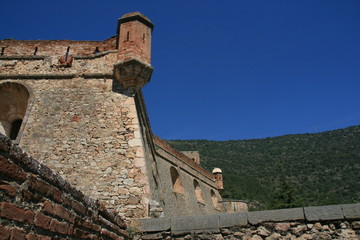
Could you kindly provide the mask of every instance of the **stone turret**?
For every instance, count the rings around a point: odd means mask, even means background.
[[[220,190],[224,189],[223,186],[223,181],[222,170],[219,168],[214,168],[212,172],[214,176],[215,182],[218,189]]]
[[[153,69],[151,66],[151,36],[154,25],[147,17],[138,12],[126,14],[118,20],[118,38],[117,45],[118,49],[117,62],[114,66],[114,73],[116,80],[118,80],[124,89],[133,94],[150,81],[150,79]]]

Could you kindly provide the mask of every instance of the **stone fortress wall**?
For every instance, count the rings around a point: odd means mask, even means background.
[[[219,202],[221,197],[214,181],[214,175],[204,169],[198,164],[180,152],[176,151],[158,137],[154,137],[156,150],[156,158],[159,173],[159,178],[163,195],[164,202],[169,204],[165,204],[164,208],[165,216],[199,215],[219,213],[223,211],[223,209]],[[180,183],[173,187],[175,178],[178,173],[178,176]]]
[[[209,173],[187,156],[173,149],[152,133],[141,89],[150,79],[152,68],[150,62],[151,33],[153,26],[149,19],[138,13],[123,15],[119,22],[117,36],[104,41],[39,40],[33,41],[0,40],[0,97],[0,132],[6,135],[32,156],[58,173],[72,185],[88,196],[104,202],[108,209],[127,217],[157,217],[177,215],[193,215],[217,213],[222,210],[221,199],[213,174]],[[14,130],[18,123],[19,130]]]
[[[150,65],[150,46],[153,26],[149,19],[138,13],[132,13],[120,18],[117,36],[104,41],[70,41],[66,40],[32,41],[0,40],[0,132],[13,140],[0,136],[0,197],[0,230],[2,239],[22,239],[79,238],[126,239],[127,234],[143,231],[142,239],[347,239],[359,239],[360,204],[243,213],[223,214],[226,208],[234,209],[238,203],[229,203],[224,207],[219,193],[222,177],[208,172],[199,165],[200,160],[195,153],[180,153],[152,133],[141,88],[150,80],[152,69]],[[111,212],[130,218],[159,218],[136,221],[125,231],[124,221]],[[17,144],[40,162],[40,164],[20,149]]]
[[[65,181],[58,174],[54,173],[46,166],[36,161],[6,137],[0,134],[0,239],[41,239],[45,240],[66,238],[75,239],[169,239],[211,239],[215,240],[232,239],[274,240],[279,239],[303,240],[308,239],[360,239],[360,204],[352,204],[264,211],[190,216],[180,216],[146,219],[131,219],[130,224],[126,226],[124,220],[119,216],[107,211],[105,206],[99,201],[91,199]]]
[[[39,239],[43,240],[58,239],[112,239],[116,240],[125,239],[129,239],[124,220],[108,211],[103,204],[86,196],[80,191],[74,188],[59,175],[53,172],[46,166],[40,163],[21,150],[19,147],[6,137],[0,134],[0,239]]]

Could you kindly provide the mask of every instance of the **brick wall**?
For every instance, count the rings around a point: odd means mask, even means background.
[[[69,238],[74,239],[127,239],[126,225],[120,217],[109,212],[105,208],[101,203],[89,198],[62,179],[59,175],[55,174],[47,167],[41,164],[24,152],[7,138],[0,134],[0,239],[65,239]]]

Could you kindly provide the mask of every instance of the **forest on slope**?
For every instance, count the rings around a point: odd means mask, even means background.
[[[255,210],[307,206],[360,202],[360,125],[337,130],[311,134],[298,134],[260,139],[220,141],[198,140],[168,140],[167,142],[176,149],[182,151],[200,151],[201,166],[210,171],[215,167],[223,169],[224,185],[225,189],[222,194],[224,199],[238,199],[248,201],[251,208]]]

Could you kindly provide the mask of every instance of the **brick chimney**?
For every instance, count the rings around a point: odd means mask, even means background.
[[[126,14],[118,20],[118,49],[117,62],[114,66],[114,73],[116,80],[118,80],[124,89],[132,93],[135,93],[148,82],[149,82],[153,69],[150,64],[151,62],[151,36],[154,25],[147,17],[138,12]]]

